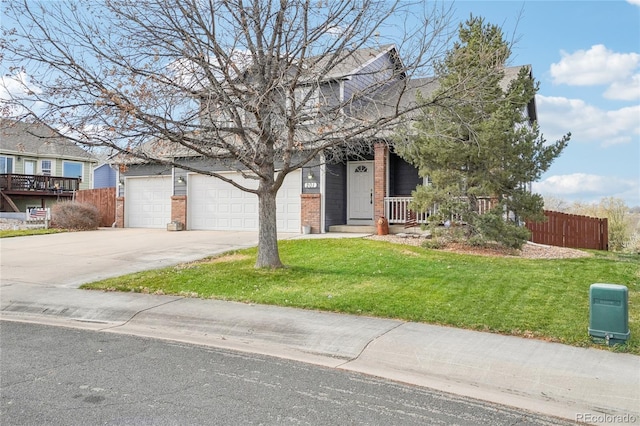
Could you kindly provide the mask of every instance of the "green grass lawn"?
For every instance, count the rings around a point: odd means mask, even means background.
[[[36,229],[14,230],[0,230],[0,238],[18,237],[21,236],[38,235],[51,234],[65,232],[69,232],[65,229],[53,228],[47,229]]]
[[[640,354],[640,256],[599,252],[588,258],[544,260],[466,255],[362,239],[311,239],[280,242],[281,259],[289,267],[279,270],[254,270],[256,249],[248,249],[197,262],[110,279],[86,285],[82,288],[170,294],[303,308],[398,319],[544,339],[580,346],[594,345],[587,331],[589,324],[589,286],[594,283],[622,284],[629,288],[629,322],[632,339],[615,350]]]

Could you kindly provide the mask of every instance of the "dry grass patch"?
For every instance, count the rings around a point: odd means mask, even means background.
[[[248,255],[239,253],[231,253],[218,257],[207,259],[200,263],[214,263],[212,264],[218,263],[233,262],[245,260],[252,258]]]

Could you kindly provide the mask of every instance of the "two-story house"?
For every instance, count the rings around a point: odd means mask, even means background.
[[[3,119],[0,122],[0,212],[24,212],[31,208],[42,208],[49,207],[60,200],[72,200],[76,191],[91,188],[92,169],[96,161],[89,153],[68,139],[59,136],[51,129],[43,125]]]
[[[327,232],[341,225],[374,226],[379,217],[387,217],[390,223],[405,223],[412,191],[423,182],[416,168],[395,154],[392,145],[378,135],[369,141],[369,150],[361,151],[356,155],[333,159],[320,155],[317,161],[287,175],[277,197],[277,219],[279,232],[300,232],[304,229],[316,233]],[[119,177],[123,187],[120,193],[117,222],[120,227],[163,227],[172,220],[184,223],[187,229],[216,230],[258,230],[258,200],[254,194],[246,193],[219,179],[164,165],[139,163],[126,165]],[[369,119],[387,108],[415,103],[418,92],[426,95],[437,86],[437,81],[428,78],[410,79],[401,72],[403,66],[394,45],[359,50],[323,76],[322,80],[314,79],[302,81],[295,94],[295,101],[305,102],[300,112],[308,115],[310,128],[319,128],[328,121],[335,127],[351,119]],[[237,181],[250,185],[249,181],[221,162],[206,166]],[[210,114],[209,119],[225,120],[224,105],[219,115]],[[209,112],[215,109],[208,103],[202,109]],[[365,90],[367,96],[353,96]],[[313,66],[322,67],[322,59]],[[203,161],[194,155],[193,162]]]

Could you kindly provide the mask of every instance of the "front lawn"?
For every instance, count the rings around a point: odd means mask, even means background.
[[[617,256],[611,253],[599,253],[592,257],[572,259],[530,259],[465,255],[364,239],[309,239],[279,242],[281,257],[288,268],[274,271],[254,269],[256,248],[229,253],[219,257],[173,267],[123,276],[85,285],[83,288],[179,295],[294,307],[407,320],[544,339],[580,346],[593,345],[587,331],[589,324],[589,286],[594,283],[622,284],[629,288],[629,320],[631,339],[617,350],[640,354],[640,255]]]
[[[10,230],[0,230],[0,238],[4,238],[24,236],[37,235],[53,234],[55,233],[68,232],[68,230],[56,228],[43,229],[42,227],[37,229],[32,229]]]

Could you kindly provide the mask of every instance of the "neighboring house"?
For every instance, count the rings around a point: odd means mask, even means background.
[[[93,189],[104,188],[109,188],[117,186],[117,181],[118,175],[117,166],[107,163],[103,163],[93,169]]]
[[[0,212],[22,212],[35,207],[42,208],[49,207],[60,200],[72,200],[77,190],[92,188],[92,169],[96,161],[90,154],[68,139],[58,136],[51,128],[41,125],[1,119],[0,124]]]
[[[404,223],[408,220],[407,207],[413,190],[425,180],[418,175],[418,170],[395,154],[388,144],[372,141],[371,154],[334,164],[318,163],[293,172],[286,177],[277,197],[278,232],[301,232],[302,228],[310,226],[313,233],[329,232],[336,225],[374,225],[380,217],[387,217],[390,223]],[[218,179],[165,166],[149,164],[128,164],[120,175],[121,187],[116,219],[118,226],[160,228],[173,221],[183,222],[188,230],[258,230],[258,208],[256,196],[242,191]],[[376,76],[386,79],[391,69],[402,69],[395,46],[384,46],[376,49],[363,49],[346,61],[319,86],[309,90],[314,90],[309,115],[313,117],[314,109],[322,108],[333,99],[349,99],[351,91],[357,91],[363,80],[369,85]],[[356,105],[344,113],[346,117],[370,114],[368,107],[374,103],[377,110],[393,105],[394,87],[386,84],[371,99],[371,103]],[[402,98],[402,102],[415,103],[418,89],[424,95],[438,86],[434,79],[401,79],[396,82],[409,90]],[[239,174],[221,164],[210,166],[212,171],[227,172],[234,180],[246,182]],[[507,78],[516,74],[519,67],[506,70]],[[535,120],[535,105],[527,113]]]

